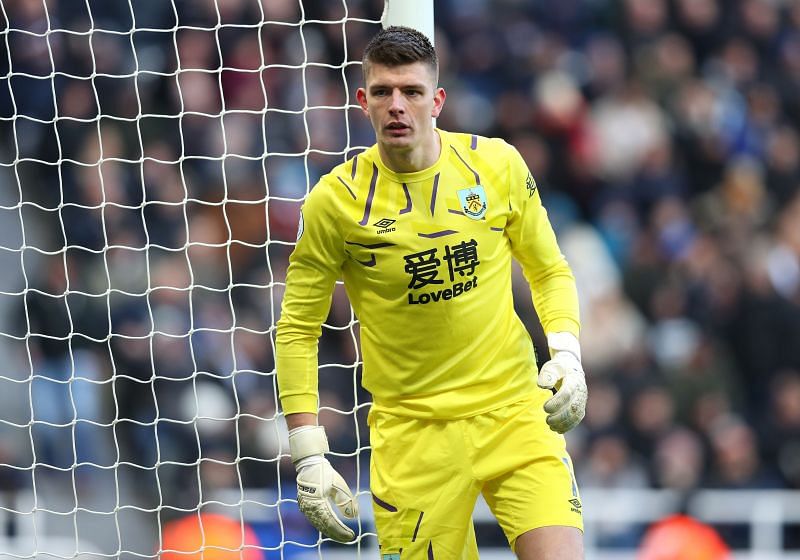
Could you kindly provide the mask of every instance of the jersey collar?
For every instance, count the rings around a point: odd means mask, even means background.
[[[441,144],[441,148],[439,157],[433,165],[425,169],[419,171],[407,173],[398,173],[388,168],[381,159],[377,144],[373,146],[375,162],[383,176],[399,183],[412,183],[422,181],[430,178],[437,174],[441,169],[450,149],[450,142],[447,132],[437,128],[436,131],[439,135]]]

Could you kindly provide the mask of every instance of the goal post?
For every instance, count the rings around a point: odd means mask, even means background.
[[[372,555],[375,546],[367,472],[369,444],[365,421],[369,398],[359,386],[358,324],[339,284],[323,334],[320,353],[321,421],[327,425],[333,451],[331,458],[357,490],[362,503],[358,542],[346,549],[320,537],[300,515],[294,496],[294,479],[275,382],[274,340],[288,256],[294,244],[300,205],[321,174],[371,144],[375,136],[352,95],[361,81],[360,58],[364,45],[381,24],[414,26],[433,39],[433,0],[344,0],[313,2],[300,0],[24,1],[0,2],[0,357],[0,549],[6,558],[172,558],[200,558],[201,550],[215,550],[242,559]]]
[[[385,0],[382,21],[384,27],[395,26],[393,25],[410,27],[422,32],[434,44],[434,0]]]

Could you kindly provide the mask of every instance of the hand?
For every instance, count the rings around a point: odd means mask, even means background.
[[[537,383],[540,388],[554,390],[554,396],[544,403],[544,410],[548,414],[546,421],[552,430],[562,434],[573,428],[584,418],[588,393],[583,369],[580,360],[580,349],[577,339],[571,333],[550,333],[548,337],[552,358],[544,364],[539,372]]]
[[[324,455],[329,450],[324,428],[320,426],[303,426],[289,431],[289,440],[292,458],[297,472],[298,505],[300,510],[313,526],[326,536],[340,542],[349,542],[355,538],[355,533],[341,521],[333,509],[331,501],[346,518],[355,519],[358,514],[357,503],[346,483],[339,473],[335,471]]]

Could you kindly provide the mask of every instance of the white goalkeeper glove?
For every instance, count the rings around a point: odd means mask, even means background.
[[[357,503],[346,483],[339,473],[335,471],[323,454],[330,451],[323,426],[302,426],[289,431],[289,441],[291,457],[296,469],[297,492],[299,509],[314,527],[328,537],[340,542],[349,542],[355,538],[355,533],[340,520],[333,509],[331,501],[346,518],[355,519],[358,514]]]
[[[548,333],[547,339],[552,359],[545,363],[539,372],[537,381],[539,388],[555,390],[554,396],[544,403],[544,410],[548,414],[546,421],[553,431],[563,434],[575,427],[584,418],[588,393],[583,369],[581,363],[580,346],[578,340],[573,334],[566,332]]]

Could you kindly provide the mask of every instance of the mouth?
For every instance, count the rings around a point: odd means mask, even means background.
[[[405,123],[399,122],[390,122],[385,126],[385,130],[390,134],[395,135],[400,135],[405,133],[411,130],[410,126],[406,125]]]

